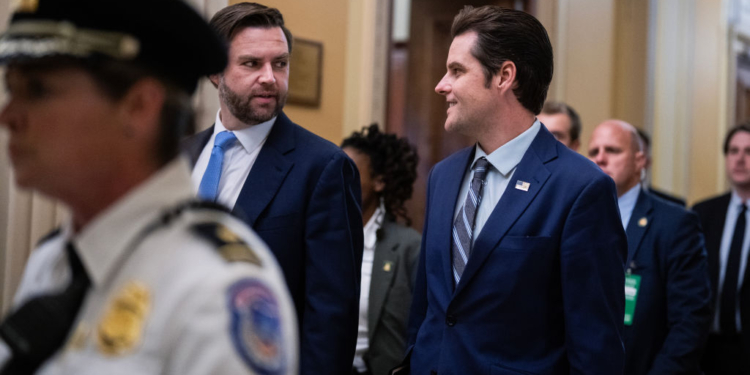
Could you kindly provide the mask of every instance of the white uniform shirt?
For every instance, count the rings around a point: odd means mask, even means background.
[[[296,320],[292,303],[279,267],[267,248],[255,234],[238,220],[223,212],[212,210],[188,210],[143,238],[143,231],[167,209],[193,197],[187,161],[179,158],[104,211],[75,235],[67,222],[59,235],[45,242],[31,255],[15,299],[16,307],[33,297],[64,289],[70,282],[71,274],[65,249],[67,242],[73,243],[91,281],[91,285],[65,345],[36,372],[43,375],[68,374],[159,374],[182,375],[215,374],[260,374],[264,369],[275,374],[298,374],[298,348]],[[228,262],[220,255],[216,245],[192,230],[194,223],[221,223],[246,243],[260,259],[261,266],[247,262]],[[102,328],[127,331],[130,326],[136,340],[119,345],[115,354],[103,342]],[[128,324],[112,324],[125,321],[116,301],[133,300],[133,291],[141,298],[142,314]],[[259,338],[270,338],[270,345],[261,345]],[[0,359],[0,366],[7,360],[7,356]],[[283,362],[282,369],[274,367]]]
[[[220,203],[228,207],[233,208],[248,176],[265,142],[276,119],[275,117],[268,121],[233,132],[238,140],[225,150],[222,166],[222,172],[219,184],[216,202]],[[197,192],[209,162],[216,135],[220,132],[227,130],[221,121],[219,110],[216,116],[214,131],[198,158],[192,172],[192,182],[196,192]]]
[[[382,225],[385,215],[385,208],[382,203],[377,209],[364,227],[364,236],[363,259],[361,269],[361,284],[359,314],[358,333],[356,345],[355,356],[353,365],[359,372],[364,372],[368,369],[363,358],[369,347],[369,332],[368,323],[369,297],[375,249],[377,242],[377,232]]]
[[[510,182],[515,186],[516,181],[511,181],[513,173],[541,128],[541,123],[536,119],[531,127],[487,156],[478,143],[475,147],[474,159],[465,173],[454,211],[454,221],[465,202],[473,175],[473,166],[478,158],[485,157],[490,164],[485,177],[485,184],[482,189],[482,198],[477,210],[472,240],[473,244]]]

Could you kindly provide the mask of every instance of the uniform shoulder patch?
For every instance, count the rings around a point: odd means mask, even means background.
[[[229,262],[247,262],[262,267],[262,262],[255,251],[235,233],[225,226],[221,224],[212,222],[199,223],[192,226],[192,231],[215,246],[222,257]]]
[[[252,278],[244,278],[232,284],[228,291],[228,306],[231,313],[231,338],[235,348],[246,364],[259,374],[268,375],[282,374],[286,369],[282,323],[279,305],[275,295],[267,285],[260,280]]]

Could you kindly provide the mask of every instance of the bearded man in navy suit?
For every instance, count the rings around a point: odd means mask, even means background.
[[[396,373],[410,365],[411,374],[623,374],[624,352],[621,339],[624,308],[624,262],[628,244],[619,217],[614,182],[589,161],[560,143],[534,116],[540,112],[553,74],[552,48],[544,27],[531,14],[492,6],[474,8],[466,6],[454,20],[446,73],[435,89],[447,99],[446,131],[465,134],[477,141],[476,145],[460,151],[436,165],[429,176],[426,214],[420,260],[409,327],[408,358]]]
[[[239,3],[223,9],[212,18],[211,24],[229,44],[229,64],[223,74],[210,77],[219,90],[220,108],[214,126],[188,139],[183,146],[194,162],[193,178],[199,197],[232,207],[268,245],[282,268],[295,305],[299,323],[300,343],[300,374],[323,374],[349,375],[356,345],[363,239],[359,174],[354,164],[339,147],[293,123],[282,111],[287,96],[292,38],[279,11],[256,3]]]

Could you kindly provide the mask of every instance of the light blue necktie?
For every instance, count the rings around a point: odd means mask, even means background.
[[[204,174],[198,190],[198,198],[209,201],[215,201],[218,195],[218,189],[222,171],[222,167],[224,156],[224,152],[236,141],[236,137],[232,132],[222,131],[217,134],[215,138],[214,146],[212,150],[208,165]]]
[[[472,237],[475,226],[476,213],[482,198],[482,189],[489,164],[486,158],[482,157],[475,161],[473,177],[464,203],[454,221],[452,235],[452,246],[453,274],[457,286],[468,261],[472,248]]]

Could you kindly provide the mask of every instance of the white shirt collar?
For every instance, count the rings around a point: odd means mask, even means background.
[[[250,126],[240,130],[232,131],[235,135],[245,151],[249,154],[253,152],[262,145],[263,141],[267,138],[273,125],[277,118],[276,116],[268,121],[256,125]],[[221,120],[221,110],[218,110],[216,116],[213,137],[215,139],[216,134],[222,131],[227,131]]]
[[[377,232],[382,226],[385,215],[385,207],[382,201],[379,206],[368,221],[364,227],[364,243],[365,248],[372,249],[377,241]]]
[[[163,209],[194,198],[193,197],[189,163],[184,157],[178,157],[94,218],[76,235],[71,238],[94,287],[107,281],[107,277],[114,275],[113,269],[124,252],[134,250],[129,247],[134,245],[138,235],[161,214]],[[71,234],[72,224],[70,220],[63,225],[63,233]]]
[[[730,202],[730,206],[736,208],[743,204],[747,204],[748,203],[742,200],[742,199],[737,193],[734,189],[732,189]]]
[[[520,162],[541,128],[541,123],[536,118],[531,127],[510,141],[500,147],[488,155],[480,146],[479,143],[476,143],[474,160],[472,163],[472,168],[477,160],[482,157],[486,157],[490,164],[506,178]]]

